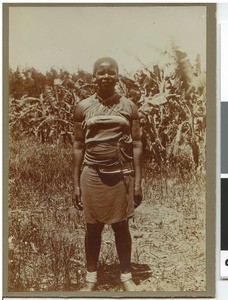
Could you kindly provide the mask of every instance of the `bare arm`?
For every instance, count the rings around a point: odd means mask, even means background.
[[[133,149],[133,160],[135,175],[134,196],[135,194],[135,207],[136,207],[141,204],[142,198],[142,194],[141,181],[142,175],[141,177],[142,169],[142,147],[140,129],[139,121],[138,120],[134,120],[132,125],[132,129]]]
[[[142,152],[142,147],[140,130],[139,121],[134,120],[132,126],[132,130],[133,148],[133,160],[135,175],[135,185],[141,185],[141,178]]]
[[[82,124],[78,122],[75,122],[74,127],[74,133],[73,154],[73,194],[72,198],[73,204],[77,209],[81,210],[83,209],[81,201],[80,182],[80,178],[81,168],[84,156],[85,147],[84,144],[84,135],[85,137],[84,131],[82,127]]]

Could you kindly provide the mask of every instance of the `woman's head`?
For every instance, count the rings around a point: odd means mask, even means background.
[[[97,60],[94,65],[93,74],[96,84],[97,82],[98,87],[101,92],[109,92],[113,91],[115,86],[118,79],[118,67],[117,62],[113,59],[109,57],[104,57]]]
[[[97,70],[100,66],[102,64],[106,64],[106,65],[108,64],[114,67],[117,73],[118,73],[119,70],[117,62],[112,58],[110,57],[104,57],[97,59],[95,63],[94,62],[93,75],[95,75],[97,71]]]

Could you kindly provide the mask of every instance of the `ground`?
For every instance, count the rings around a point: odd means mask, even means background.
[[[67,155],[71,153],[69,148],[61,149],[56,146],[49,146],[31,145],[20,143],[11,149],[11,156],[9,188],[9,291],[77,291],[83,285],[85,274],[84,241],[84,225],[82,213],[73,208],[71,204],[71,197],[72,183],[69,179],[71,175],[70,163],[65,163]],[[205,183],[204,176],[195,172],[179,172],[167,168],[154,171],[150,165],[144,165],[143,193],[144,197],[142,204],[136,209],[134,218],[130,219],[130,226],[133,244],[132,255],[132,273],[138,291],[204,291],[206,284],[206,256],[205,211],[206,207],[205,196]],[[124,291],[119,279],[118,260],[116,254],[113,234],[110,226],[106,226],[102,238],[102,248],[99,262],[98,279],[98,291]],[[34,151],[40,154],[34,157]]]

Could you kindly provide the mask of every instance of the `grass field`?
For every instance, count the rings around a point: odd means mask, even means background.
[[[12,142],[10,146],[9,191],[9,274],[8,282],[9,291],[71,291],[78,290],[84,282],[85,270],[84,245],[84,226],[82,213],[75,210],[71,203],[72,181],[72,150],[70,145],[57,144],[53,145],[36,143],[33,139],[25,139]],[[205,218],[205,179],[203,175],[165,168],[156,172],[153,167],[145,164],[143,172],[143,189],[144,201],[137,209],[134,217],[130,222],[133,243],[132,260],[132,272],[139,291],[204,291],[206,283]],[[108,225],[103,232],[98,278],[99,282],[98,290],[105,291],[123,291],[119,278],[118,261],[116,253],[113,233]]]

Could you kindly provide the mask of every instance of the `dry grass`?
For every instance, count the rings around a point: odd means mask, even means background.
[[[84,229],[83,216],[71,206],[72,172],[71,146],[40,144],[28,139],[11,143],[10,152],[9,211],[9,291],[71,291],[78,290],[83,284],[85,272],[84,243]],[[145,166],[143,187],[144,201],[136,211],[135,216],[130,222],[133,242],[132,263],[132,270],[135,281],[140,291],[204,291],[206,282],[205,221],[205,178],[192,172],[181,172],[164,168],[160,172]],[[118,261],[112,232],[107,225],[103,234],[103,240],[99,268],[99,290],[108,291],[122,291],[119,279]]]

